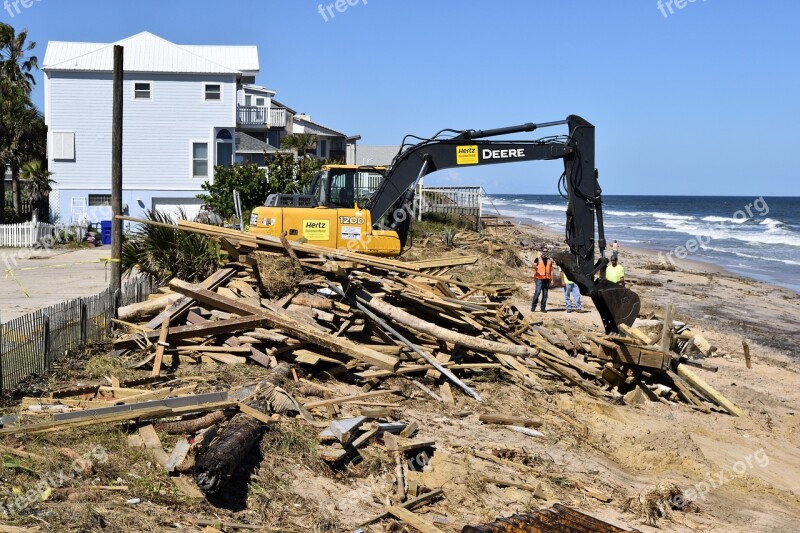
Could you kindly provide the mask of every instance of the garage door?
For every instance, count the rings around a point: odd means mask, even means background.
[[[184,212],[186,219],[191,221],[195,219],[199,213],[203,204],[202,200],[195,198],[153,198],[153,210],[159,211],[168,215],[175,221],[181,218],[180,214],[181,210]]]

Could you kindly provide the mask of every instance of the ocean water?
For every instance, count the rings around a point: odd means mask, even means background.
[[[650,196],[603,196],[603,206],[605,234],[609,250],[612,240],[617,239],[621,245],[621,254],[627,245],[653,250],[678,257],[679,247],[694,247],[696,251],[683,250],[685,258],[716,264],[734,273],[782,286],[800,293],[800,197],[712,197]],[[566,200],[557,195],[490,195],[484,199],[484,214],[494,213],[544,225],[559,232],[564,232]]]

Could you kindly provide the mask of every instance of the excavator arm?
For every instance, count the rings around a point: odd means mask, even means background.
[[[595,166],[595,130],[593,125],[575,114],[565,120],[540,124],[532,123],[490,130],[451,131],[453,137],[428,139],[403,148],[393,161],[385,177],[365,207],[370,210],[373,222],[378,226],[397,231],[401,244],[405,246],[411,223],[411,213],[417,182],[426,175],[444,169],[528,161],[561,159],[564,163],[563,183],[567,198],[566,239],[570,254],[557,254],[553,257],[570,279],[576,282],[582,294],[590,296],[599,312],[607,332],[617,331],[619,324],[631,325],[638,314],[640,303],[635,293],[605,279],[605,252],[606,244],[603,227],[601,191]],[[552,137],[538,140],[504,141],[486,140],[491,137],[526,132],[559,125],[568,125],[568,137]],[[599,248],[599,260],[595,261],[595,247]]]

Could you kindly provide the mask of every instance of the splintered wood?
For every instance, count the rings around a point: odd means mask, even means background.
[[[48,397],[24,398],[21,408],[39,414],[37,422],[0,427],[0,435],[15,435],[115,423],[129,423],[131,445],[145,448],[157,465],[167,471],[178,489],[190,499],[200,494],[190,479],[206,494],[219,494],[258,442],[265,427],[288,415],[319,432],[318,456],[330,464],[356,459],[365,448],[381,444],[395,467],[395,487],[380,519],[393,516],[422,531],[440,530],[410,509],[442,494],[441,490],[419,495],[408,456],[427,457],[437,446],[420,421],[403,421],[403,406],[411,402],[435,402],[449,415],[475,409],[480,421],[541,438],[544,421],[530,413],[488,412],[482,404],[491,390],[486,381],[510,383],[538,395],[565,390],[619,403],[680,402],[705,413],[716,407],[738,417],[744,412],[686,367],[693,352],[713,352],[704,338],[693,336],[668,307],[662,320],[654,317],[612,336],[565,326],[547,328],[533,322],[510,302],[514,284],[466,282],[451,273],[452,269],[477,262],[477,255],[409,262],[371,256],[181,221],[178,229],[207,236],[220,243],[228,255],[228,264],[199,284],[173,279],[158,298],[124,308],[124,316],[132,322],[114,340],[115,355],[127,359],[129,369],[144,374],[140,380],[61,391]],[[299,281],[285,293],[268,300],[260,268],[272,258],[285,260],[290,250]],[[250,370],[259,378],[243,386],[230,387],[215,379],[214,369],[231,368]],[[543,498],[539,483],[485,476],[485,483],[520,488]],[[523,469],[524,465],[475,451],[474,456]],[[25,451],[3,448],[22,457]]]

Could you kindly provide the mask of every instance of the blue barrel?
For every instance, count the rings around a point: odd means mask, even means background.
[[[100,226],[101,224],[101,241],[103,245],[110,245],[112,241],[112,221],[101,221]]]

